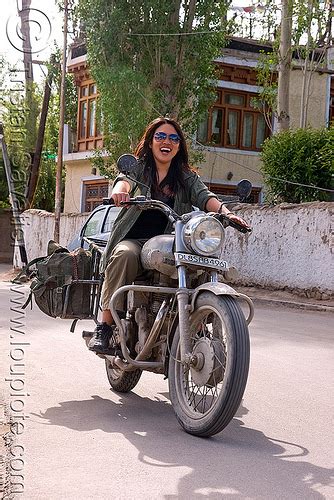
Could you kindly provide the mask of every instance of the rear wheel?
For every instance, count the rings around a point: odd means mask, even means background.
[[[105,360],[108,379],[112,389],[117,392],[126,393],[132,390],[137,384],[142,374],[142,370],[138,369],[131,371],[125,371],[118,368],[113,368],[109,360]]]
[[[186,432],[200,436],[210,436],[219,432],[226,427],[235,414],[240,404],[246,385],[248,374],[250,353],[248,328],[240,306],[234,298],[229,296],[217,296],[210,292],[203,292],[197,297],[194,311],[190,318],[190,332],[192,344],[192,355],[196,357],[197,361],[196,365],[189,368],[181,363],[179,329],[176,330],[172,346],[169,367],[169,385],[171,401],[178,420]]]

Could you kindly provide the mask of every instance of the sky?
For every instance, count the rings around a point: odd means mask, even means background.
[[[31,4],[30,19],[30,30],[33,54],[33,59],[41,61],[48,60],[55,40],[59,46],[62,46],[63,40],[62,28],[63,16],[59,13],[54,0],[32,0]],[[0,55],[4,56],[11,64],[22,65],[23,55],[21,51],[22,43],[19,30],[20,20],[17,14],[17,7],[21,8],[21,0],[1,0],[0,23]],[[38,65],[34,65],[34,75],[37,80],[43,79],[43,73],[38,69]]]
[[[59,12],[54,0],[31,0],[30,25],[30,30],[34,60],[48,60],[55,39],[59,47],[62,47],[63,41],[62,27],[63,21],[63,15]],[[0,55],[4,56],[11,64],[15,64],[22,67],[23,54],[21,53],[22,42],[20,38],[20,20],[17,14],[17,7],[21,8],[22,3],[21,0],[1,0],[0,23]],[[232,5],[241,7],[252,5],[255,0],[234,0]],[[37,82],[43,80],[44,75],[38,65],[34,65],[34,77]]]

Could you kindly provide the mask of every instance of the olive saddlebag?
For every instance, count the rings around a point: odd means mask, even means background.
[[[78,280],[90,280],[91,276],[91,253],[81,248],[79,248],[71,252],[50,240],[48,247],[48,256],[35,259],[28,264],[25,270],[25,274],[33,279],[30,286],[30,295],[24,307],[26,307],[33,296],[38,307],[42,312],[54,318],[58,317],[64,319],[82,319],[91,317],[91,287],[89,283],[75,282]]]

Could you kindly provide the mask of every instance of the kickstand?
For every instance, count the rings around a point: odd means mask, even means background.
[[[71,325],[70,330],[71,333],[74,333],[78,319],[74,319]]]

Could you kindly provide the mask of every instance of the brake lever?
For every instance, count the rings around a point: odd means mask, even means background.
[[[105,205],[115,205],[114,201],[112,197],[108,198],[103,198],[102,200],[102,204]]]
[[[132,204],[133,205],[144,202],[144,201],[148,201],[147,197],[141,195],[134,198],[130,198],[130,200],[128,201],[124,201],[120,202],[120,205],[125,206],[123,205],[128,205]],[[115,203],[113,198],[111,197],[109,198],[103,198],[102,200],[102,204],[105,205],[111,205],[115,206]]]
[[[219,214],[219,219],[223,222],[235,229],[244,234],[252,232],[252,228],[250,227],[246,227],[236,222],[231,220],[228,216],[223,214]]]

